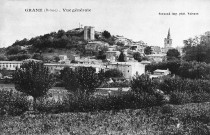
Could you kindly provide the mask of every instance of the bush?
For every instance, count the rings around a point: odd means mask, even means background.
[[[175,105],[182,104],[191,103],[192,101],[192,97],[193,95],[192,94],[185,91],[181,92],[182,91],[174,91],[170,93],[170,103],[173,104],[177,104]]]
[[[161,83],[160,82],[158,86],[165,94],[169,94],[171,98],[170,101],[170,103],[175,104],[182,104],[194,102],[195,103],[201,102],[205,102],[209,101],[210,92],[209,94],[210,88],[210,82],[207,80],[197,80],[185,79],[178,77],[173,78],[167,77],[165,77]]]
[[[124,87],[130,87],[130,82],[128,81],[124,81],[122,82],[118,82],[108,83],[104,83],[99,87],[102,88],[111,88]]]
[[[8,58],[9,61],[20,61],[31,58],[31,55],[29,54],[19,54],[15,55],[9,55]]]
[[[159,69],[169,69],[171,72],[171,74],[177,74],[175,75],[179,74],[179,68],[181,64],[181,61],[177,60],[172,61],[157,63],[153,63],[148,65],[147,64],[145,68],[146,68],[145,70],[153,73],[154,70]]]
[[[2,88],[4,89],[0,89],[0,115],[6,115],[4,114],[12,115],[14,116],[19,115],[23,113],[27,110],[28,110],[28,103],[26,95],[22,94],[24,93],[17,92],[11,89],[10,90],[8,89]]]
[[[158,63],[154,63],[152,64],[146,65],[146,71],[152,72],[157,69],[169,69],[171,72],[171,74],[174,74],[179,76],[183,78],[196,79],[210,79],[210,64],[208,64],[200,62],[193,61],[189,62],[184,61],[182,62],[178,60],[175,60],[171,61]]]
[[[122,77],[123,75],[123,74],[120,70],[116,69],[110,69],[106,71],[105,72],[105,77],[107,78],[118,77]]]
[[[144,74],[140,76],[139,75],[135,76],[131,81],[131,86],[132,92],[136,93],[136,94],[147,93],[153,94],[154,89],[158,86],[157,85],[153,80],[149,78],[149,75],[145,74]]]

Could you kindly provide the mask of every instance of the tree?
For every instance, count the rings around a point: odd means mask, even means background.
[[[99,51],[99,54],[97,55],[97,59],[101,59],[102,60],[106,59],[106,56],[103,50]]]
[[[39,53],[35,53],[32,57],[32,59],[41,60],[43,60],[43,56],[40,54]]]
[[[157,85],[156,84],[156,83],[149,78],[149,75],[145,74],[141,75],[140,76],[138,75],[134,77],[131,81],[131,88],[134,93],[139,94],[147,93],[152,94],[154,91]]]
[[[208,35],[203,35],[199,37],[197,37],[197,36],[193,38],[189,38],[189,39],[183,41],[184,43],[184,47],[183,49],[184,55],[183,59],[187,61],[192,61],[203,62],[210,63],[210,57],[209,53],[210,51],[210,39]]]
[[[21,47],[17,45],[18,46],[11,46],[7,48],[6,54],[8,55],[12,55],[17,54],[21,51]]]
[[[9,75],[9,71],[5,68],[4,68],[0,70],[0,73],[3,75],[1,76],[5,76]]]
[[[169,49],[167,53],[167,60],[170,60],[175,58],[176,59],[180,59],[180,54],[178,50],[176,49]]]
[[[6,61],[7,59],[8,58],[4,55],[0,55],[0,61]]]
[[[111,35],[108,31],[104,30],[106,31],[102,32],[102,36],[106,38],[107,39],[111,37]]]
[[[55,56],[54,59],[57,63],[58,62],[60,61],[60,58],[57,56]]]
[[[149,46],[148,46],[144,49],[144,53],[147,55],[151,54],[152,52],[152,48]]]
[[[35,62],[31,61],[33,62],[24,63],[21,67],[20,69],[16,69],[13,76],[15,87],[16,90],[27,94],[33,97],[34,98],[33,107],[35,109],[36,109],[35,104],[36,106],[36,99],[46,94],[50,88],[54,85],[55,79],[53,75],[49,73],[49,69],[46,67],[45,67],[43,63],[37,62]]]
[[[133,55],[133,58],[139,62],[143,61],[142,60],[142,57],[140,53],[139,52],[135,52]]]
[[[65,67],[61,72],[62,78],[64,82],[64,84],[66,89],[71,91],[75,93],[75,94],[79,94],[81,96],[87,96],[95,92],[95,88],[97,88],[101,83],[101,79],[99,78],[99,74],[96,73],[94,68],[92,67],[77,67],[74,72],[73,69],[69,68],[70,67]]]
[[[121,52],[118,59],[119,62],[125,62],[126,61],[126,57],[124,53],[121,51]]]
[[[123,75],[123,74],[120,70],[116,69],[110,69],[105,72],[105,76],[106,78],[117,77],[122,77]]]

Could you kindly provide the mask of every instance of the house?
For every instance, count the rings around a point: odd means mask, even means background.
[[[18,68],[20,68],[20,66],[24,63],[21,61],[0,61],[0,68],[1,70],[5,68],[7,70],[16,70],[16,66]]]
[[[169,75],[171,73],[168,69],[166,70],[165,70],[158,69],[152,72],[154,73],[150,75],[151,80],[152,79],[157,78],[159,78],[163,76]]]
[[[115,51],[117,47],[117,45],[113,45],[108,47],[108,51]]]
[[[144,48],[146,47],[139,45],[131,45],[128,50],[128,53],[131,54],[136,53],[134,52],[139,52],[140,54],[144,54]]]
[[[127,46],[128,44],[128,46],[133,42],[131,40],[124,37],[125,36],[120,36],[118,34],[115,38],[115,44],[124,44],[122,45]]]
[[[161,47],[157,46],[151,46],[152,52],[152,54],[160,54],[161,52]]]
[[[144,65],[148,65],[152,63],[149,61],[142,61],[140,62]]]
[[[68,57],[71,62],[73,60],[76,61],[80,59],[80,56],[72,54],[69,54]]]
[[[108,47],[109,45],[110,44],[100,41],[90,41],[92,42],[88,42],[88,43],[85,47],[86,50],[89,51],[98,51],[105,47]]]
[[[158,63],[159,62],[163,62],[166,58],[166,54],[151,54],[146,56],[149,58],[150,62],[151,61]]]
[[[110,61],[116,61],[116,58],[120,55],[120,51],[106,51],[105,55],[106,53],[106,59]]]
[[[145,65],[142,64],[138,62],[112,62],[114,63],[109,63],[106,65],[106,69],[104,70],[114,69],[116,69],[120,70],[123,74],[123,75],[126,79],[130,79],[135,75],[137,74],[140,75],[145,73]]]
[[[59,55],[59,57],[60,61],[64,61],[68,59],[67,55]]]
[[[45,63],[44,65],[49,68],[50,72],[53,73],[59,73],[60,71],[61,70],[65,67],[69,67],[73,69],[74,70],[75,68],[82,67],[91,67],[95,68],[97,74],[101,69],[104,69],[104,66],[103,65],[95,64],[79,64],[75,63],[67,64],[50,63]]]

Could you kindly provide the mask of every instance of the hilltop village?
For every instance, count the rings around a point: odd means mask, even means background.
[[[162,62],[166,60],[166,54],[169,49],[173,49],[172,44],[171,34],[170,33],[170,28],[163,41],[164,47],[162,48],[158,46],[150,46],[142,41],[133,41],[122,36],[117,35],[113,36],[107,31],[99,32],[95,31],[95,28],[91,26],[80,27],[66,32],[60,29],[57,33],[54,32],[33,38],[29,39],[31,40],[24,39],[20,41],[16,41],[13,45],[9,47],[4,50],[5,55],[8,58],[1,58],[0,65],[1,70],[5,69],[11,71],[15,71],[16,67],[20,68],[23,63],[27,61],[43,61],[45,66],[49,67],[51,73],[59,73],[63,68],[67,66],[71,68],[82,67],[94,67],[98,73],[102,69],[105,71],[111,69],[117,69],[121,71],[125,79],[130,79],[137,74],[141,75],[141,74],[145,73],[145,65],[152,63]],[[182,54],[181,48],[176,48],[181,54]]]

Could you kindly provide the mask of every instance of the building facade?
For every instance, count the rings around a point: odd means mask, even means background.
[[[163,62],[166,58],[166,54],[165,53],[163,54],[151,54],[146,56],[148,57],[150,61],[158,63],[159,62]]]
[[[169,27],[167,38],[164,39],[164,51],[166,54],[168,50],[171,49],[172,49],[172,41],[170,32],[170,28]]]
[[[1,69],[12,70],[16,70],[16,66],[18,68],[20,68],[20,66],[21,66],[23,62],[21,61],[0,61],[0,69],[3,70]]]
[[[137,74],[140,75],[145,73],[145,65],[138,62],[113,62],[115,63],[110,63],[106,65],[106,70],[111,69],[116,69],[120,70],[123,74],[123,76],[127,79],[133,79],[131,78]]]
[[[95,40],[95,32],[94,27],[90,26],[85,26],[84,29],[84,40]]]

